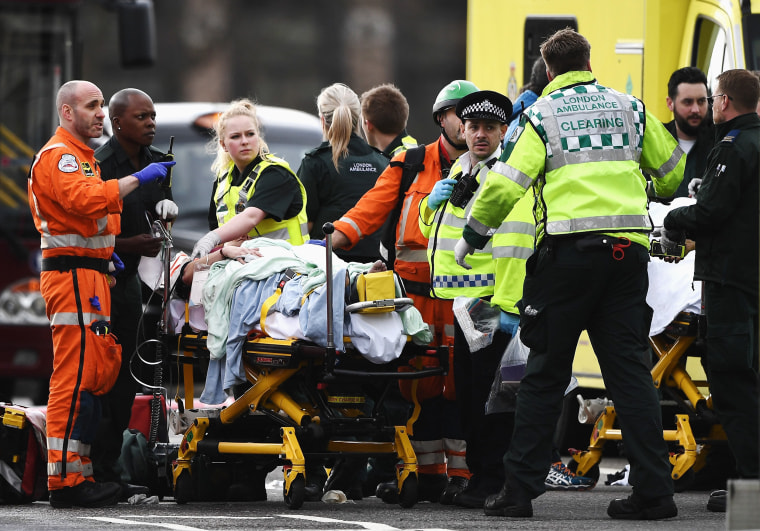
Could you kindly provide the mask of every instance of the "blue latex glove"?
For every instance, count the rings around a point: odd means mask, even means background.
[[[111,262],[114,268],[112,272],[116,275],[124,271],[125,267],[123,263],[116,253],[114,252],[111,257]]]
[[[519,316],[503,311],[502,310],[500,316],[499,329],[513,337],[516,335],[520,322]]]
[[[446,200],[451,196],[455,182],[456,184],[456,179],[443,179],[436,183],[428,198],[428,208],[431,210],[435,210]]]
[[[169,168],[175,165],[177,161],[169,161],[167,162],[158,162],[150,164],[143,169],[133,174],[138,180],[140,186],[153,181],[162,181],[167,174]]]

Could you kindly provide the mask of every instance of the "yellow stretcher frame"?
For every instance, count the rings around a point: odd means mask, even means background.
[[[709,395],[705,396],[699,389],[707,386],[707,381],[693,381],[686,369],[685,359],[688,350],[697,340],[699,315],[682,312],[663,333],[650,338],[650,344],[658,360],[651,370],[652,377],[656,388],[660,389],[666,386],[682,393],[693,414],[712,415],[712,401]],[[706,437],[698,439],[694,436],[689,414],[676,414],[675,418],[676,428],[663,431],[664,440],[676,444],[679,451],[671,453],[669,459],[673,468],[671,474],[672,480],[686,482],[691,473],[703,466],[707,448],[712,443],[726,441],[725,433],[719,424],[714,423]],[[598,481],[599,473],[598,464],[601,460],[604,446],[607,441],[623,441],[622,431],[615,427],[616,414],[614,406],[607,406],[597,418],[592,432],[588,448],[584,451],[571,449],[572,460],[569,464],[569,468],[578,475],[591,477]]]

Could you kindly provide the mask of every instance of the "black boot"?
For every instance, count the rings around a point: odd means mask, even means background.
[[[635,493],[624,499],[616,499],[609,503],[607,512],[610,517],[614,519],[637,520],[655,520],[675,517],[678,513],[677,508],[672,496],[668,496],[650,499],[639,498]]]
[[[122,491],[120,484],[113,482],[97,483],[95,482],[85,481],[75,486],[50,491],[49,500],[50,505],[55,508],[67,508],[75,506],[79,507],[94,508],[109,506],[117,503]]]
[[[727,512],[727,490],[716,490],[711,492],[707,505],[707,509],[713,512]]]
[[[514,488],[512,488],[505,482],[500,491],[496,494],[487,497],[484,506],[484,513],[488,516],[524,517],[532,517],[533,513],[531,499],[530,497]]]

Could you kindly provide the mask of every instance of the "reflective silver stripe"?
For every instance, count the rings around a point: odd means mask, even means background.
[[[66,466],[66,473],[81,473],[81,476],[88,477],[93,475],[93,468],[92,463],[82,464],[81,460],[72,461],[67,461]],[[62,469],[61,462],[48,462],[47,469],[48,476],[60,476],[62,473]]]
[[[427,263],[427,251],[423,249],[411,249],[404,247],[400,247],[402,248],[397,248],[396,259],[405,262],[422,262]]]
[[[433,276],[431,284],[432,288],[459,288],[476,287],[493,286],[495,283],[495,276],[492,272],[487,274],[461,275],[439,275]]]
[[[623,215],[621,216],[603,216],[553,221],[547,223],[546,233],[551,234],[570,233],[607,230],[621,230],[626,229],[637,230],[644,229],[651,230],[652,228],[649,221],[649,217],[645,215]]]
[[[453,252],[456,245],[459,239],[447,238],[439,238],[437,241],[436,251],[444,250]],[[492,246],[492,242],[490,239],[484,248],[476,250],[476,254],[491,254]]]
[[[444,438],[443,440],[445,449],[451,452],[457,452],[463,455],[466,451],[466,441],[461,439]]]
[[[282,228],[271,232],[263,233],[262,236],[273,239],[281,239],[285,240],[289,239],[289,232],[286,228]]]
[[[360,240],[362,237],[362,233],[357,224],[350,218],[344,216],[339,219],[339,220],[348,224],[355,230]]]
[[[412,201],[414,197],[413,195],[409,195],[409,196],[405,198],[404,203],[401,214],[399,224],[399,228],[398,235],[399,233],[399,238],[403,238],[403,236],[406,232],[405,228],[408,219]],[[416,223],[416,213],[414,222]],[[395,243],[397,244],[400,243],[400,240]]]
[[[67,447],[67,451],[83,456],[90,456],[91,444],[85,444],[78,440],[69,439]],[[48,450],[54,450],[63,451],[63,445],[64,439],[59,438],[47,437]]]
[[[674,170],[683,154],[682,150],[679,146],[671,155],[671,156],[660,168],[654,169],[648,169],[647,171],[652,177],[659,178],[663,177]]]
[[[309,222],[300,224],[301,235],[308,235],[309,233],[308,227],[308,223]]]
[[[441,225],[452,227],[460,229],[463,229],[466,224],[466,219],[455,215],[453,212],[447,209],[444,213],[438,224]],[[475,199],[474,197],[469,203],[474,203]]]
[[[535,235],[535,224],[522,221],[509,221],[502,224],[499,232],[503,234],[521,234],[533,236]]]
[[[445,455],[442,450],[430,453],[418,453],[415,448],[415,453],[417,458],[418,466],[443,464],[445,461]]]
[[[501,161],[497,161],[493,166],[492,171],[516,183],[526,190],[531,187],[533,183],[533,179],[526,174]]]
[[[15,491],[19,493],[21,492],[22,480],[5,461],[0,461],[0,475]]]
[[[497,228],[487,226],[483,224],[471,216],[469,216],[467,223],[468,226],[481,236],[485,236],[490,237],[494,235],[497,230]]]
[[[453,338],[455,333],[455,328],[453,324],[448,324],[444,325],[444,336],[446,337]]]
[[[557,157],[553,157],[547,160],[546,167],[547,172],[553,171],[565,165],[579,164],[593,162],[624,162],[632,160],[630,151],[618,149],[616,150],[598,150],[575,152],[565,153],[561,160]]]
[[[74,312],[61,312],[51,315],[50,322],[50,326],[63,325],[79,325],[78,314]],[[89,312],[83,313],[83,321],[86,325],[95,320],[110,320],[110,316]]]
[[[76,234],[71,234],[57,235],[53,236],[46,234],[41,237],[41,248],[46,249],[72,247],[77,247],[89,249],[101,249],[115,246],[115,235],[104,235],[100,236],[86,237]]]
[[[533,250],[534,249],[520,246],[494,246],[492,253],[493,258],[509,258],[528,259],[533,254]]]
[[[412,440],[410,441],[415,452],[416,453],[434,453],[443,452],[443,447],[442,440],[438,439],[439,440]]]
[[[466,470],[468,469],[465,457],[460,455],[450,455],[450,453],[447,457],[447,470],[455,469]]]

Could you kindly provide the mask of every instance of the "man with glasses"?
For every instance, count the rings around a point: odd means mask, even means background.
[[[718,142],[709,154],[702,184],[697,194],[697,204],[672,210],[665,218],[662,245],[666,248],[687,237],[697,242],[694,280],[703,280],[703,299],[707,322],[707,349],[704,361],[714,407],[727,436],[728,442],[736,460],[739,476],[757,479],[760,459],[758,453],[758,392],[760,379],[758,373],[758,237],[758,182],[760,150],[760,119],[756,113],[760,92],[760,80],[748,70],[739,69],[726,71],[718,76],[716,94],[711,98]],[[726,511],[726,491],[716,491],[711,494],[707,509],[715,511]]]

